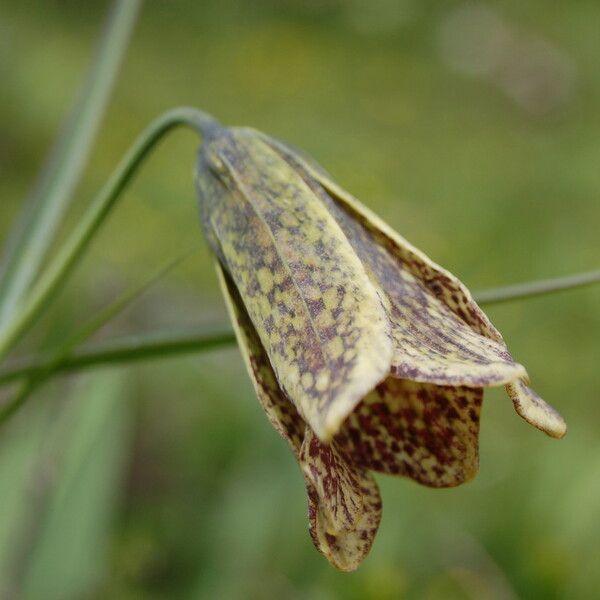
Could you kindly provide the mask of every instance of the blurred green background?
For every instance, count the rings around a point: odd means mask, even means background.
[[[294,459],[262,414],[236,348],[62,378],[43,388],[0,438],[0,583],[30,599],[136,598],[428,598],[597,598],[600,587],[600,289],[587,289],[488,309],[517,359],[527,366],[537,391],[564,414],[570,430],[564,441],[552,441],[520,421],[502,390],[487,392],[481,430],[481,472],[473,482],[454,490],[428,490],[410,481],[380,477],[385,515],[371,554],[356,574],[337,574],[313,548],[307,532],[305,491]],[[251,125],[303,148],[401,233],[475,289],[600,267],[600,4],[597,0],[462,2],[406,0],[176,0],[146,2],[97,143],[64,231],[73,224],[139,131],[164,109],[185,104],[201,107],[228,124]],[[55,306],[22,348],[51,347],[132,282],[141,281],[166,259],[192,247],[193,254],[100,335],[226,323],[226,313],[198,224],[192,175],[197,139],[184,131],[170,135],[148,161]],[[3,241],[67,112],[90,61],[107,6],[106,2],[4,0],[0,8],[0,236]]]

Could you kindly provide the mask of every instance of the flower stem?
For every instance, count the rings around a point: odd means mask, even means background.
[[[149,279],[138,285],[133,286],[101,311],[85,325],[71,336],[60,346],[49,355],[46,360],[33,371],[27,374],[27,378],[20,386],[14,396],[0,407],[0,427],[14,414],[36,389],[42,385],[71,355],[74,350],[132,303],[151,286],[162,277],[182,260],[183,256],[167,263]]]
[[[480,304],[493,304],[528,298],[591,285],[600,282],[600,270],[556,278],[513,285],[485,290],[474,294],[475,300]]]
[[[224,326],[213,332],[208,332],[204,329],[200,330],[169,332],[157,332],[119,337],[76,350],[62,361],[54,366],[53,373],[68,373],[97,367],[118,366],[145,360],[213,350],[235,344],[235,335]],[[38,377],[49,370],[52,360],[52,355],[43,355],[20,361],[0,371],[0,386],[28,377]]]
[[[76,350],[63,361],[56,365],[54,372],[63,373],[77,371],[101,366],[120,365],[150,359],[167,357],[173,355],[204,352],[234,344],[236,336],[223,327],[215,333],[208,332],[204,329],[184,332],[155,332],[118,338]],[[486,290],[476,295],[477,301],[482,304],[488,304],[519,299],[571,289],[600,282],[600,270],[571,276]],[[21,361],[0,371],[0,386],[8,384],[26,377],[36,376],[47,370],[51,358],[40,356]]]
[[[84,253],[88,246],[140,165],[157,143],[167,132],[180,125],[187,125],[203,136],[219,125],[212,117],[196,109],[183,107],[168,111],[151,123],[142,133],[124,157],[108,181],[89,207],[82,219],[32,289],[22,304],[21,308],[0,332],[0,362],[29,329],[47,306]]]

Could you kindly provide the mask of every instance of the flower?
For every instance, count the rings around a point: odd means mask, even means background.
[[[218,272],[240,346],[262,407],[276,430],[287,440],[303,472],[308,493],[310,534],[317,547],[338,570],[354,570],[369,552],[381,518],[381,501],[373,472],[402,475],[430,487],[453,487],[471,479],[477,471],[479,419],[484,387],[504,385],[521,417],[553,437],[562,437],[567,429],[561,416],[529,388],[526,369],[512,359],[502,338],[458,279],[429,259],[333,181],[319,166],[301,153],[257,131],[245,128],[214,128],[200,150],[197,175],[201,219],[208,242],[217,256]]]

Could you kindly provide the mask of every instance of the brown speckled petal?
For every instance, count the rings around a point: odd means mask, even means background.
[[[467,288],[452,274],[438,265],[402,237],[368,208],[335,183],[331,177],[311,160],[297,154],[275,140],[268,138],[269,142],[288,162],[307,174],[307,181],[317,180],[326,193],[322,195],[362,260],[369,269],[369,275],[386,293],[389,299],[388,310],[395,346],[391,372],[397,376],[430,383],[476,386],[507,385],[507,390],[519,415],[536,427],[553,437],[561,437],[567,429],[561,416],[522,382],[528,378],[524,368],[512,359],[501,336],[473,299]]]
[[[381,519],[381,502],[378,487],[372,475],[365,469],[360,468],[340,450],[335,442],[325,445],[308,428],[299,459],[305,475],[309,497],[309,519],[311,536],[315,544],[334,566],[343,571],[355,570],[368,553],[371,547]]]
[[[386,312],[392,326],[391,332],[394,345],[391,372],[398,377],[442,385],[465,385],[476,387],[502,385],[526,374],[524,367],[514,362],[497,333],[498,340],[490,339],[471,327],[460,315],[461,309],[452,310],[443,297],[438,297],[434,283],[423,279],[416,255],[400,254],[398,248],[353,208],[334,198],[308,172],[303,163],[291,154],[285,154],[285,158],[299,173],[303,173],[307,183],[321,199],[336,220],[365,267],[370,278],[385,299]],[[476,323],[490,325],[478,308],[473,314],[478,317]],[[452,288],[458,303],[458,293],[467,294],[458,284]]]
[[[258,134],[287,160],[316,180],[336,202],[340,203],[365,226],[379,237],[384,246],[418,278],[426,284],[432,293],[442,300],[456,314],[476,331],[491,339],[502,342],[502,336],[489,320],[487,316],[474,301],[468,288],[451,273],[433,261],[424,253],[411,244],[366,206],[340,186],[335,181],[323,168],[310,157],[303,153],[296,153],[286,145],[264,134]]]
[[[307,488],[309,507],[309,531],[315,545],[337,569],[347,571],[354,570],[369,552],[381,518],[381,502],[377,485],[370,473],[358,466],[333,443],[327,445],[321,442],[303,420],[293,405],[281,391],[261,342],[246,312],[233,282],[218,265],[218,274],[239,345],[260,402],[273,426],[288,442],[300,464]]]
[[[503,343],[487,338],[475,331],[433,293],[429,286],[412,272],[383,242],[376,232],[371,231],[327,195],[323,198],[358,254],[374,282],[385,294],[388,317],[392,325],[392,337],[394,344],[391,372],[397,377],[442,385],[466,385],[476,387],[502,385],[526,374],[524,367],[514,362]]]
[[[363,396],[389,373],[393,349],[390,337],[390,326],[380,295],[348,240],[326,207],[295,170],[257,136],[240,130],[229,130],[204,145],[200,161],[202,175],[198,179],[205,230],[224,267],[234,282],[283,390],[322,441],[329,440]]]
[[[433,487],[452,487],[468,481],[476,474],[478,467],[478,441],[480,412],[483,393],[482,388],[452,387],[421,383],[390,377],[366,397],[350,416],[335,439],[337,444],[352,456],[358,464],[381,473],[407,476],[422,484]]]

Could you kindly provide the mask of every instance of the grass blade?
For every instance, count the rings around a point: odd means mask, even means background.
[[[184,354],[208,351],[231,345],[235,342],[235,335],[226,325],[208,332],[206,327],[189,329],[184,331],[153,332],[119,337],[75,350],[61,362],[54,366],[53,373],[64,374],[105,366],[119,366],[150,359],[164,358]],[[26,377],[37,376],[48,368],[52,356],[47,355],[20,361],[0,371],[0,385],[4,385]]]
[[[84,342],[133,302],[146,290],[160,279],[175,266],[181,262],[182,256],[169,262],[150,278],[141,284],[135,285],[101,311],[62,345],[54,351],[44,365],[31,373],[15,394],[0,410],[0,426],[6,422],[24,403],[30,396],[53,372],[71,353],[75,348]]]
[[[479,304],[487,305],[529,298],[592,285],[600,282],[600,270],[567,276],[506,286],[482,291],[473,295]]]
[[[20,222],[13,230],[13,234],[7,246],[0,279],[0,324],[6,322],[37,274],[84,169],[112,90],[140,8],[141,0],[118,0],[114,5],[103,32],[97,52],[79,96],[63,128],[62,134],[52,150],[47,164],[21,218]]]

